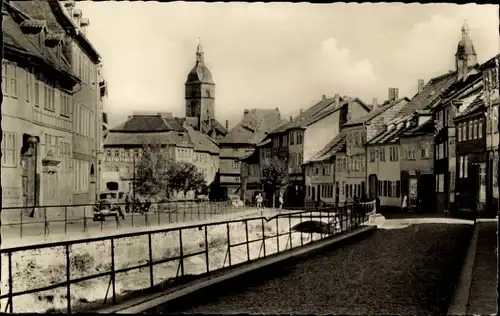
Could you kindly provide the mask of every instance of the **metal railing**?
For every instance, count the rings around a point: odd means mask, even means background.
[[[51,297],[45,309],[38,312],[59,311],[70,313],[75,309],[83,309],[86,301],[95,304],[105,304],[110,296],[113,305],[127,291],[125,282],[117,282],[118,276],[124,274],[139,286],[128,290],[133,291],[149,288],[173,280],[181,280],[188,275],[203,275],[213,271],[234,266],[295,248],[311,242],[339,234],[365,224],[368,219],[368,213],[376,208],[373,201],[359,205],[319,211],[284,211],[270,218],[257,217],[229,220],[203,224],[92,238],[35,245],[5,248],[0,250],[1,257],[8,262],[1,265],[8,271],[2,273],[7,281],[2,287],[6,289],[0,297],[4,312],[15,313],[15,301],[29,295],[36,295],[26,302],[40,301],[45,297]],[[79,297],[76,292],[78,288],[85,293],[96,291],[96,283],[89,284],[93,279],[107,289],[102,297],[91,299]],[[82,262],[83,253],[77,251],[85,246],[94,251],[94,260],[102,260],[99,264],[93,263],[86,267]],[[50,280],[49,284],[35,287],[32,275],[47,276],[51,273],[62,278],[58,280]],[[60,263],[50,263],[44,268],[35,264],[41,253]],[[306,221],[311,223],[308,232],[298,231],[297,225]],[[36,312],[28,309],[36,306],[22,301],[16,306],[24,306],[27,312]],[[155,272],[162,264],[173,263],[170,269]],[[141,280],[132,273],[147,273]],[[139,253],[145,256],[143,260],[136,261]],[[22,284],[26,284],[28,288],[18,289]],[[41,296],[45,291],[53,294]],[[52,272],[59,267],[59,274]],[[123,247],[118,246],[124,242],[128,243]],[[87,273],[97,269],[98,273]],[[166,271],[172,271],[170,277]],[[64,292],[58,294],[57,289]]]
[[[124,216],[108,217],[98,221],[94,221],[93,210],[94,204],[64,205],[51,205],[32,207],[2,207],[2,233],[5,238],[14,237],[18,238],[40,236],[46,237],[55,234],[69,234],[81,232],[103,231],[109,229],[114,229],[142,227],[204,220],[249,210],[248,208],[232,206],[229,202],[191,201],[172,201],[170,202],[152,202],[148,212],[139,212],[139,208],[132,205],[128,209],[126,203],[118,203],[114,205],[120,206]]]

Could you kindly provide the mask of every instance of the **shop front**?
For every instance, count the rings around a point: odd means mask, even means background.
[[[410,169],[401,171],[401,185],[402,199],[406,193],[407,194],[408,200],[408,207],[410,211],[423,212],[428,212],[436,209],[433,207],[435,190],[434,189],[434,176],[430,171],[427,173],[421,170]]]

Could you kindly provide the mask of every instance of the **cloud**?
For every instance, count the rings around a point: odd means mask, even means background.
[[[356,60],[348,48],[340,48],[336,39],[332,37],[323,41],[317,51],[313,53],[311,61],[311,72],[310,76],[311,86],[324,87],[324,93],[330,94],[339,92],[344,94],[366,96],[375,89],[378,81],[373,69],[372,63],[368,59]]]

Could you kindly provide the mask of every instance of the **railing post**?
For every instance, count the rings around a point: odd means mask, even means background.
[[[279,224],[278,226],[279,217],[276,217],[276,228],[277,244],[277,253],[281,252],[280,251],[279,246],[279,239],[280,235],[279,230]]]
[[[145,214],[145,218],[144,216],[145,222],[145,226],[148,227],[149,227],[148,215],[148,211],[147,211],[143,214]]]
[[[23,214],[24,208],[21,208],[20,213],[20,238],[22,238],[23,234]]]
[[[12,252],[9,252],[8,255],[8,269],[9,277],[8,281],[9,293],[8,301],[9,307],[9,312],[12,313],[13,313],[14,308],[13,307],[13,298],[12,294],[13,290],[13,282],[12,277],[13,279],[12,272]]]
[[[131,215],[131,225],[133,229],[134,226],[134,219],[135,207],[133,202],[132,206],[133,204]]]
[[[229,222],[226,223],[227,233],[227,242],[228,246],[227,251],[228,251],[229,267],[231,267],[231,250],[230,235]]]
[[[183,259],[184,261],[183,250],[182,233],[182,228],[180,228],[179,231],[179,236],[180,254],[180,262],[181,272],[181,276],[184,277],[184,268]]]
[[[160,208],[158,203],[156,211],[157,213],[158,222],[158,226],[162,225],[161,224],[160,215]]]
[[[247,219],[243,220],[245,221],[245,228],[246,240],[247,256],[247,261],[250,261],[250,257],[249,242],[248,224],[248,220]]]
[[[84,212],[83,217],[84,221],[83,222],[84,228],[83,226],[84,232],[87,232],[87,218],[85,210],[85,209],[84,207]]]
[[[149,254],[149,258],[150,276],[150,282],[152,288],[154,286],[153,269],[153,265],[152,246],[152,237],[151,233],[148,233],[148,238]]]
[[[67,211],[67,206],[64,206],[65,220],[65,228],[64,226],[65,236],[67,233],[67,214],[68,216]]]
[[[116,289],[115,270],[115,265],[114,246],[114,238],[111,238],[110,243],[111,241],[111,269],[112,289],[112,300],[113,304],[116,304]]]
[[[303,246],[303,233],[301,229],[300,231],[300,236],[301,246]],[[300,223],[302,223],[302,213],[300,213]]]
[[[293,247],[292,244],[291,223],[291,218],[292,216],[290,212],[288,215],[289,222],[288,220],[289,224],[289,235],[290,245],[290,249],[294,248]]]
[[[71,282],[70,284],[71,279],[70,270],[71,272],[70,259],[70,244],[66,244],[66,278],[67,286],[66,290],[67,308],[67,313],[71,315],[71,293],[70,288]]]
[[[262,224],[262,229],[263,243],[263,247],[264,257],[266,257],[266,253],[265,234],[264,222],[264,218],[262,216],[261,220]]]
[[[48,208],[44,207],[44,228],[45,226],[44,232],[44,236],[48,236],[50,233],[49,228],[49,224],[47,220],[47,209]]]
[[[206,266],[206,272],[208,273],[210,271],[209,268],[209,252],[208,235],[208,227],[209,226],[205,225],[205,246]]]

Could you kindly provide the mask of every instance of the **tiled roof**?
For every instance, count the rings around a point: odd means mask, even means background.
[[[346,134],[345,131],[342,131],[334,138],[322,149],[317,153],[307,162],[306,163],[323,161],[330,158],[336,154],[334,153],[340,152],[345,145]]]
[[[59,70],[73,77],[70,65],[64,58],[62,59],[57,58],[56,53],[56,49],[45,47],[42,55],[38,42],[38,37],[33,35],[25,34],[22,29],[19,23],[23,23],[22,21],[30,20],[25,12],[20,11],[20,9],[8,4],[3,3],[11,14],[5,15],[3,17],[3,37],[5,48],[12,48],[36,57],[41,60],[42,60],[55,69]],[[36,21],[34,22],[24,22],[27,24],[37,25],[43,22]],[[13,16],[15,16],[18,21],[14,20]]]
[[[107,136],[104,142],[104,146],[123,146],[132,145],[139,146],[150,143],[159,142],[164,145],[180,145],[188,147],[195,147],[188,142],[188,138],[181,137],[178,133],[173,131],[167,132],[156,132],[142,133],[138,132],[132,133],[129,132],[127,133],[116,131],[110,131]]]
[[[226,143],[257,144],[265,138],[267,134],[284,122],[280,117],[279,111],[275,109],[272,110],[268,109],[252,109],[244,114],[243,118],[228,134],[225,138],[220,141],[222,143]]]
[[[435,129],[434,126],[434,122],[431,118],[425,122],[415,127],[411,127],[404,132],[400,137],[409,137],[416,136],[424,134],[433,134]]]
[[[185,128],[187,131],[190,138],[191,144],[193,144],[196,151],[205,152],[207,152],[213,154],[218,154],[219,152],[219,148],[217,144],[208,136],[195,130],[190,126],[186,126]]]
[[[411,100],[397,115],[407,115],[413,113],[414,111],[427,109],[432,103],[435,100],[454,83],[457,79],[457,75],[456,71],[454,71],[431,79],[423,88],[421,92],[416,94]]]
[[[482,72],[475,70],[479,67],[471,67],[471,71],[469,75],[465,81],[456,81],[447,88],[440,97],[441,102],[436,102],[432,105],[433,109],[443,103],[446,103],[454,98],[456,94],[465,89],[472,86],[477,82],[482,80]]]
[[[473,113],[485,107],[484,99],[482,94],[479,94],[474,100],[457,115],[454,119],[457,120]]]
[[[44,20],[30,19],[32,20],[25,20],[20,23],[20,25],[21,27],[30,28],[40,29],[46,27],[46,21]]]
[[[392,107],[401,102],[405,100],[409,101],[409,99],[405,97],[404,97],[388,103],[377,108],[365,115],[359,118],[354,119],[347,122],[344,126],[349,126],[361,124],[368,122]]]
[[[300,114],[291,121],[284,123],[271,133],[280,133],[284,132],[289,129],[294,128],[299,128],[304,126],[314,117],[320,115],[322,111],[326,110],[330,107],[334,106],[335,98],[327,98],[324,100],[322,100]]]
[[[398,140],[400,135],[407,131],[406,123],[408,119],[398,122],[396,125],[395,123],[393,128],[388,128],[392,125],[385,126],[383,130],[380,132],[368,142],[368,145],[383,144],[394,143]]]
[[[146,133],[155,132],[160,132],[175,131],[184,132],[184,129],[175,118],[171,117],[166,117],[159,115],[135,115],[131,116],[128,120],[121,124],[115,127],[110,130],[112,132],[123,132],[127,133],[138,132]]]
[[[61,6],[63,5],[62,1],[54,0],[43,0],[21,1],[12,1],[8,1],[17,7],[32,18],[46,21],[49,30],[55,33],[61,33],[65,31],[65,29],[62,25],[70,26],[70,28],[79,28],[67,15]],[[79,32],[76,38],[83,46],[92,58],[100,59],[98,52],[88,40],[82,32]],[[63,45],[63,53],[66,59],[71,60],[71,54],[68,45]]]

